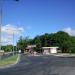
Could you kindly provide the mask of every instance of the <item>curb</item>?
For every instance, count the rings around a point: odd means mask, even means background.
[[[19,54],[18,53],[18,57],[16,62],[12,64],[4,66],[1,66],[0,69],[3,69],[11,67],[19,63],[21,55]]]
[[[64,55],[60,54],[59,55],[55,55],[53,56],[62,57],[75,57],[75,55],[63,54]]]

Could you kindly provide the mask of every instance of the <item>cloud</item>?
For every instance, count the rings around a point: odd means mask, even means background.
[[[1,43],[2,45],[7,44],[12,44],[12,39],[7,38],[3,37],[1,37]]]
[[[12,44],[13,43],[13,33],[15,37],[14,36],[15,40],[14,41],[15,41],[17,37],[15,36],[17,35],[21,35],[22,33],[23,31],[24,33],[24,28],[22,27],[18,27],[14,25],[8,24],[4,26],[2,26],[1,32],[2,30],[1,43],[4,44]]]
[[[70,28],[72,27],[66,27],[68,28],[64,28],[63,31],[67,32],[69,35],[74,36],[75,36],[75,29]]]
[[[22,27],[18,27],[14,25],[8,24],[4,26],[2,26],[2,32],[10,34],[13,34],[14,32],[15,35],[20,34],[23,32],[24,32],[24,28]]]

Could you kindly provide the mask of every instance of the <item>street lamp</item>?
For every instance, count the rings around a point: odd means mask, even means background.
[[[5,29],[8,31],[7,34],[9,31],[9,34],[12,34],[13,40],[13,56],[14,54],[14,43],[15,37],[14,39],[15,35],[19,34],[15,32],[17,32],[17,31],[21,32],[21,30],[9,29]],[[16,40],[16,52],[17,50],[17,38]]]

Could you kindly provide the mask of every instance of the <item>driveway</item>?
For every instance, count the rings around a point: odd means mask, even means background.
[[[4,69],[0,69],[0,75],[75,75],[75,58],[73,57],[68,57],[70,58],[66,57],[63,57],[51,56],[52,55],[48,56],[29,56],[21,55],[21,61],[16,65],[15,65],[12,67]]]

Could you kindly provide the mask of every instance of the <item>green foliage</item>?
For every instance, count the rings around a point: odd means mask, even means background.
[[[12,45],[7,45],[5,49],[5,52],[11,52],[13,47]]]
[[[11,52],[13,48],[13,46],[11,45],[8,45],[0,47],[3,49],[1,50],[4,50],[6,52]]]
[[[1,46],[1,49],[4,50],[5,50],[6,46]]]
[[[27,47],[28,43],[28,37],[22,38],[22,35],[17,43],[17,48],[23,50]]]
[[[21,36],[17,44],[18,48],[21,49],[25,49],[28,44],[31,45],[36,44],[36,46],[37,46],[35,50],[38,52],[41,52],[42,51],[41,48],[42,47],[57,46],[62,50],[62,52],[68,53],[67,52],[71,53],[75,53],[75,37],[73,37],[69,35],[68,34],[68,33],[61,31],[60,31],[56,33],[47,34],[49,33],[42,34],[44,35],[37,36],[33,39],[28,39],[28,37],[22,38]]]
[[[55,46],[59,46],[63,53],[64,52],[69,52],[71,45],[72,45],[71,38],[68,34],[62,31],[60,31],[54,34],[53,35],[51,38],[51,40],[52,44],[50,45]]]

